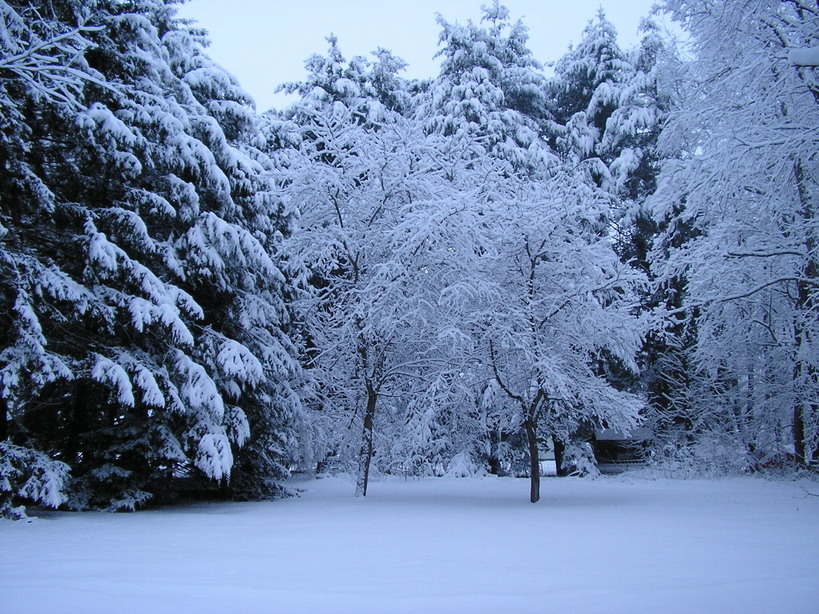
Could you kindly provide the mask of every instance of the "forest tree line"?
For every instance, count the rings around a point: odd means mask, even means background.
[[[660,5],[690,37],[682,47],[647,17],[639,46],[624,51],[602,9],[548,75],[529,49],[527,28],[498,3],[483,7],[479,22],[452,23],[438,16],[440,73],[429,80],[405,80],[403,61],[385,49],[347,60],[332,35],[326,52],[307,58],[305,80],[281,86],[297,98],[287,109],[258,112],[235,78],[208,58],[206,32],[176,15],[174,0],[0,0],[0,513],[22,517],[25,502],[77,509],[128,510],[219,486],[241,500],[286,495],[282,482],[292,470],[351,472],[364,495],[372,474],[426,475],[492,473],[530,476],[532,502],[539,498],[539,451],[550,441],[560,474],[597,472],[590,444],[595,429],[650,429],[646,459],[667,470],[697,474],[808,467],[819,455],[819,318],[817,197],[819,190],[819,73],[810,59],[819,44],[819,5],[809,0],[667,0]]]

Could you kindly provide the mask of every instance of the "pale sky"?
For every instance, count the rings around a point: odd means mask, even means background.
[[[340,50],[346,59],[359,55],[367,56],[378,47],[384,47],[410,64],[402,76],[409,78],[427,78],[437,75],[439,58],[432,59],[438,48],[439,26],[436,22],[436,12],[450,22],[480,21],[482,4],[491,4],[491,0],[190,0],[179,8],[180,15],[193,18],[210,33],[211,45],[207,53],[219,64],[237,77],[245,90],[253,96],[260,111],[288,104],[286,96],[274,93],[276,86],[286,81],[300,81],[305,77],[304,61],[313,53],[325,54],[327,49],[326,37],[332,33],[338,37]],[[583,28],[601,6],[618,31],[620,47],[631,48],[639,41],[638,28],[641,17],[645,17],[656,0],[504,0],[513,21],[521,18],[529,30],[529,46],[537,60],[546,63],[559,59],[572,43],[579,41]]]

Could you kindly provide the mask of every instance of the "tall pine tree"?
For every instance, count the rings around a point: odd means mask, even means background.
[[[49,2],[47,6],[3,4],[7,23],[19,23],[31,33],[17,53],[55,74],[51,81],[32,82],[21,68],[3,82],[3,106],[11,110],[18,146],[4,154],[8,159],[2,185],[2,224],[3,299],[11,316],[0,360],[2,396],[11,420],[6,433],[11,443],[47,453],[70,467],[69,506],[132,509],[157,493],[172,491],[182,475],[228,482],[238,450],[249,442],[262,452],[283,476],[300,407],[290,385],[297,371],[284,330],[289,315],[282,299],[284,280],[274,260],[276,237],[284,222],[264,176],[266,160],[254,140],[257,131],[251,102],[231,76],[216,67],[202,52],[203,35],[180,24],[170,3],[145,0],[126,4],[102,1],[91,3]],[[59,38],[80,24],[83,40]]]

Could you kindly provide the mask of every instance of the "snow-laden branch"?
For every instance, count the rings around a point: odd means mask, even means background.
[[[588,294],[593,294],[610,289],[622,281],[621,276],[621,271],[618,271],[617,276],[603,284],[593,288],[583,288],[571,294],[540,321],[538,328],[542,328],[554,317],[573,302],[577,297]]]
[[[815,47],[805,48],[793,48],[788,51],[788,60],[792,65],[802,67],[815,67],[819,66],[819,46]]]
[[[74,107],[81,107],[77,97],[85,83],[91,83],[111,90],[111,85],[83,65],[82,54],[91,44],[84,35],[102,30],[103,26],[80,26],[49,38],[42,39],[32,37],[20,50],[0,58],[0,79],[17,79],[23,81],[35,92],[48,99],[61,101]],[[13,77],[1,76],[9,72]]]
[[[727,252],[727,257],[738,258],[744,258],[748,257],[761,258],[769,258],[792,255],[790,256],[804,257],[805,253],[792,250],[781,250],[783,251],[767,252]]]
[[[497,361],[494,349],[493,341],[490,338],[489,343],[489,349],[491,366],[496,381],[500,387],[508,397],[518,402],[525,411],[525,402],[522,396],[515,394],[506,384],[501,376],[497,365]]]
[[[798,277],[789,276],[778,278],[764,282],[748,290],[723,297],[707,299],[689,303],[682,307],[670,310],[666,310],[661,313],[663,317],[678,315],[695,310],[700,310],[708,306],[728,303],[750,297],[770,287],[783,283],[805,281],[805,279]]]

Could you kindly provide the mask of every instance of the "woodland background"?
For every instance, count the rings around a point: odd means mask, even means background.
[[[205,33],[175,15],[175,2],[155,0],[0,0],[0,508],[4,516],[21,517],[30,502],[74,509],[132,509],[196,491],[248,500],[282,495],[289,471],[353,472],[362,495],[372,473],[411,475],[529,475],[532,502],[539,498],[539,455],[548,447],[555,452],[559,474],[594,474],[593,433],[602,428],[651,431],[641,451],[646,461],[676,476],[806,469],[819,454],[819,334],[816,207],[819,193],[819,5],[809,0],[667,0],[659,5],[690,37],[678,45],[647,17],[640,46],[623,51],[602,9],[547,77],[527,47],[527,28],[498,3],[483,7],[480,22],[440,23],[440,74],[424,82],[402,79],[403,61],[384,49],[347,60],[333,37],[326,52],[307,59],[305,80],[282,86],[299,97],[290,108],[259,113],[236,79],[208,59]]]

